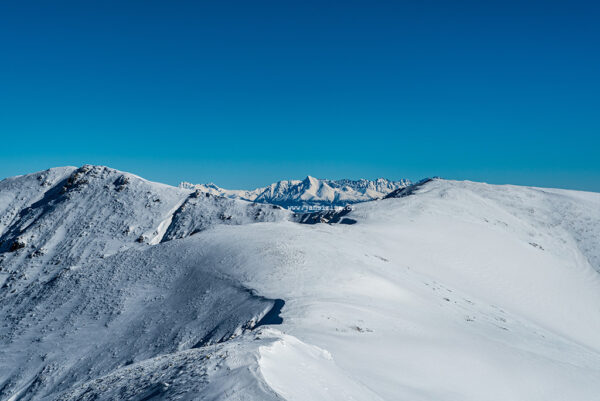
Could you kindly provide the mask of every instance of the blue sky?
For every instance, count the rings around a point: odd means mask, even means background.
[[[600,7],[592,2],[514,1],[221,1],[29,1],[0,2],[0,178],[61,165],[102,164],[135,173],[149,179],[175,184],[182,180],[214,183],[226,187],[256,187],[281,179],[315,176],[326,178],[421,178],[427,176],[600,191]]]

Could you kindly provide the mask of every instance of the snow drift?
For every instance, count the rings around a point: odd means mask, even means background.
[[[227,400],[591,400],[600,392],[600,194],[570,191],[439,180],[425,181],[386,199],[356,204],[342,215],[302,224],[287,210],[154,183],[106,167],[86,166],[79,168],[61,168],[0,181],[0,400],[218,399]],[[257,327],[257,323],[275,307],[282,319]]]

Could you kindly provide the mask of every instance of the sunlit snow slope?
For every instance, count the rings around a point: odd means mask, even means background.
[[[285,210],[150,183],[134,176],[101,167],[56,169],[0,182],[1,237],[0,342],[0,400],[214,399],[219,400],[595,400],[600,392],[600,194],[439,180],[419,184],[400,197],[358,204],[347,216],[356,224],[297,224]],[[255,326],[276,304],[275,299],[283,299],[282,324]]]

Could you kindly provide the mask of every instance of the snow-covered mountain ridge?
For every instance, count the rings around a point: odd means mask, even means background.
[[[221,188],[213,184],[193,184],[186,182],[180,183],[180,188],[200,190],[215,195],[261,203],[270,203],[297,210],[310,210],[310,206],[321,206],[342,207],[350,204],[378,199],[382,198],[393,191],[411,185],[409,180],[392,181],[382,178],[371,180],[362,179],[358,180],[351,180],[347,179],[335,180],[318,179],[308,175],[304,180],[282,180],[265,187],[249,190],[229,190]]]
[[[0,400],[366,400],[462,401],[467,400],[594,400],[600,389],[600,194],[584,192],[440,180],[423,181],[380,200],[361,203],[325,216],[310,214],[310,222],[331,224],[299,224],[293,213],[273,205],[253,203],[155,183],[105,166],[63,167],[0,181]],[[283,320],[263,318],[278,313]]]
[[[153,245],[165,240],[183,237],[198,232],[215,224],[241,224],[259,221],[273,221],[289,218],[290,213],[270,205],[261,205],[218,197],[196,191],[185,190],[144,180],[137,176],[105,167],[87,165],[77,169],[70,166],[0,181],[0,253],[0,259],[21,265],[27,259],[34,265],[41,265],[25,275],[30,278],[49,270],[43,267],[46,263],[64,265],[78,265],[96,257],[104,257],[146,243]],[[5,278],[8,286],[16,276],[12,274]],[[9,251],[23,248],[18,254]]]

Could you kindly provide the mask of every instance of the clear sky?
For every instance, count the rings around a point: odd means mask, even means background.
[[[18,0],[0,1],[0,178],[62,165],[103,164],[173,185],[182,180],[214,183],[226,187],[256,187],[278,180],[312,175],[323,178],[419,178],[436,175],[446,178],[570,188],[600,191],[600,7],[597,1],[352,1],[168,1]]]

